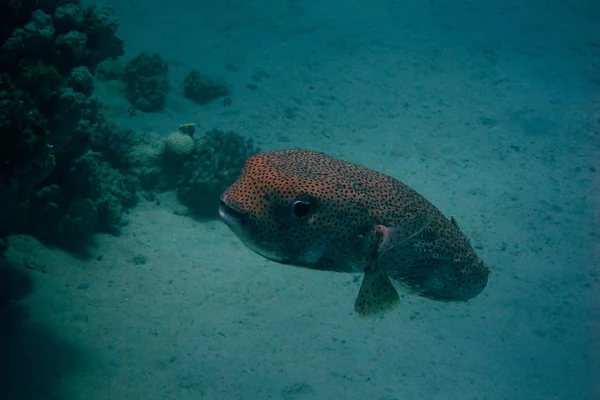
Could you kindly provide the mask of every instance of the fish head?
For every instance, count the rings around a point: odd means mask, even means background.
[[[318,153],[285,151],[254,154],[247,162],[240,177],[222,194],[219,212],[222,219],[243,243],[255,252],[272,261],[323,270],[346,271],[352,267],[353,251],[362,231],[366,230],[358,216],[365,214],[360,201],[352,196],[342,197],[327,178],[329,168],[318,162]],[[314,162],[309,162],[314,154]]]

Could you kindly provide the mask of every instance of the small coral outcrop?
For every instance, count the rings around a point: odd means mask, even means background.
[[[195,144],[193,138],[189,135],[182,132],[173,132],[166,138],[165,143],[165,156],[178,160],[184,160],[191,154],[194,149]]]
[[[176,184],[178,196],[181,202],[188,206],[192,213],[201,217],[215,217],[217,213],[221,193],[237,179],[247,159],[253,154],[259,150],[255,147],[251,138],[246,138],[232,131],[228,132],[215,129],[196,139],[196,145],[193,153],[189,160],[184,164],[181,174],[178,176]]]
[[[203,218],[210,218],[218,216],[218,209],[221,193],[237,179],[247,159],[260,150],[254,146],[253,140],[232,131],[226,132],[215,129],[199,135],[195,124],[184,124],[179,126],[179,131],[169,135],[162,140],[162,149],[158,153],[147,147],[140,147],[141,153],[135,157],[140,161],[137,173],[146,197],[151,198],[154,191],[176,190],[179,200],[186,205],[193,215]]]
[[[123,223],[122,215],[125,208],[133,206],[137,202],[138,181],[133,175],[125,175],[111,166],[100,153],[90,150],[71,162],[59,165],[47,181],[53,182],[34,191],[29,203],[27,219],[27,230],[44,242],[58,245],[70,249],[81,248],[95,232],[117,233]]]
[[[192,70],[186,74],[183,83],[183,92],[185,97],[199,104],[205,104],[215,99],[228,95],[229,91],[226,85],[210,77],[203,75],[198,70]]]
[[[127,86],[127,97],[134,107],[140,110],[147,112],[159,111],[164,108],[169,87],[168,78],[168,63],[158,55],[153,53],[143,52],[129,61],[125,68],[123,75],[123,79]]]
[[[94,202],[90,199],[77,199],[70,203],[66,209],[62,210],[57,202],[60,197],[60,189],[54,185],[39,191],[33,198],[32,202],[34,206],[30,216],[31,231],[40,239],[48,243],[52,243],[75,250],[86,244],[95,231],[98,218],[98,211]]]

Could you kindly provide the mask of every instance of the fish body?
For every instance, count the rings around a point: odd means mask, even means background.
[[[394,308],[400,300],[392,281],[421,296],[440,301],[466,301],[478,295],[487,285],[489,269],[478,256],[454,219],[445,217],[432,203],[408,186],[388,175],[314,151],[294,149],[258,153],[248,159],[240,177],[222,194],[219,212],[222,219],[244,244],[257,253],[275,262],[322,270],[365,274],[355,304],[355,311],[362,316],[375,316]]]

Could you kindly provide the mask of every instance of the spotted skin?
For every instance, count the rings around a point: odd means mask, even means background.
[[[320,153],[307,150],[280,150],[253,155],[247,162],[239,179],[222,194],[220,215],[233,232],[252,250],[276,262],[315,269],[366,274],[354,309],[361,315],[379,314],[393,308],[398,303],[397,294],[388,277],[418,295],[441,301],[466,301],[478,295],[486,286],[489,270],[476,254],[469,241],[453,219],[448,219],[426,199],[408,186],[385,174]]]

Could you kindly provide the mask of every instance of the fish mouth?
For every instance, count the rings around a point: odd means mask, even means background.
[[[253,234],[250,222],[250,214],[238,210],[229,205],[222,199],[219,208],[219,215],[224,222],[235,235],[250,249],[260,255],[272,261],[283,263],[285,260],[278,255],[276,251],[270,248],[270,243],[267,241],[256,241],[256,235]]]
[[[248,218],[248,214],[239,211],[228,205],[222,200],[219,207],[219,215],[226,223],[231,224],[241,225],[245,223]]]

